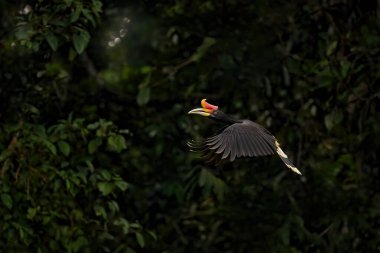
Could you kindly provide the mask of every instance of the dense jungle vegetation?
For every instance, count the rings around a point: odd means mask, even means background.
[[[205,252],[210,253],[279,252],[380,252],[380,178],[379,163],[380,141],[380,4],[373,0],[290,0],[205,0],[128,1],[92,0],[14,0],[0,3],[0,252],[89,252]],[[261,124],[271,131],[303,174],[299,176],[289,171],[277,156],[241,160],[220,166],[209,166],[188,150],[187,141],[211,135],[223,126],[202,117],[190,116],[186,112],[198,106],[204,97],[225,112],[240,118],[248,118]]]

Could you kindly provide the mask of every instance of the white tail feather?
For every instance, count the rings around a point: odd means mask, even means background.
[[[277,153],[280,157],[281,159],[288,168],[294,172],[300,175],[302,175],[301,173],[293,164],[288,158],[287,156],[279,146],[278,144],[277,146]]]

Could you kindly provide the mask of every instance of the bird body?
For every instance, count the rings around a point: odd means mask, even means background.
[[[208,117],[214,120],[223,122],[229,124],[218,134],[200,141],[190,141],[188,144],[192,151],[199,152],[201,153],[203,158],[207,159],[208,162],[217,164],[226,161],[233,162],[236,158],[255,157],[270,155],[277,153],[288,168],[298,174],[302,174],[293,164],[281,148],[279,143],[273,135],[266,129],[262,126],[250,120],[237,120],[227,115],[218,109],[218,107],[207,103],[204,98],[201,103],[202,108],[197,108],[190,111],[189,114],[197,114]]]

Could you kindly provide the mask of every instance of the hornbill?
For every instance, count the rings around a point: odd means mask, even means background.
[[[227,115],[216,106],[206,102],[206,98],[201,101],[201,108],[194,109],[188,112],[188,114],[196,114],[208,117],[214,120],[229,124],[221,131],[221,132],[213,136],[200,141],[191,141],[187,143],[191,150],[191,151],[200,152],[204,158],[208,159],[208,163],[214,163],[218,164],[224,161],[234,162],[235,158],[248,157],[256,157],[270,155],[277,153],[286,166],[294,172],[301,175],[301,173],[289,159],[280,147],[279,143],[273,135],[266,129],[262,126],[252,121],[246,119],[242,120],[235,119]]]

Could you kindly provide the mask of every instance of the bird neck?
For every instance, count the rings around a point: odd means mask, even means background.
[[[211,118],[217,121],[229,124],[240,123],[241,121],[242,120],[238,120],[231,116],[224,113],[225,112],[219,111],[216,117]]]

